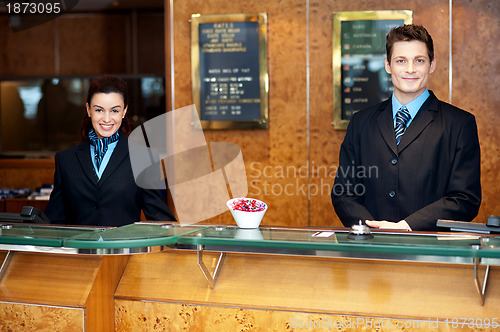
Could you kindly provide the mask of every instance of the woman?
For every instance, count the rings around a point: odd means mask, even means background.
[[[124,80],[113,76],[102,76],[91,80],[88,92],[85,117],[82,128],[82,139],[80,144],[56,154],[55,161],[54,187],[45,213],[52,223],[60,223],[80,225],[120,226],[140,220],[142,210],[148,220],[165,221],[176,220],[165,204],[160,191],[143,189],[136,185],[133,174],[129,155],[127,135],[131,132],[126,116],[128,104],[127,85]]]

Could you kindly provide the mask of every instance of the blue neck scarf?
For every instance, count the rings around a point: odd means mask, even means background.
[[[115,142],[119,139],[119,130],[109,137],[105,137],[101,139],[98,138],[96,134],[93,128],[89,131],[89,136],[90,144],[94,146],[94,155],[96,163],[97,169],[98,171],[99,169],[103,158],[106,153],[109,144]]]

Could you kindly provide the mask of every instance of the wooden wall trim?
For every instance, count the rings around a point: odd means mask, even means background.
[[[55,160],[52,158],[48,159],[0,159],[0,168],[44,168],[53,169],[55,166]]]

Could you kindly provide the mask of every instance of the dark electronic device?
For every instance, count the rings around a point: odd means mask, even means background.
[[[50,224],[50,222],[46,215],[43,212],[36,208],[31,206],[24,206],[21,211],[21,213],[0,213],[0,222],[8,222],[29,223],[46,224]]]
[[[500,216],[493,215],[489,215],[491,216],[488,216],[486,225],[490,227],[500,227]]]
[[[500,233],[500,217],[498,216],[492,215],[487,218],[487,224],[480,223],[466,222],[446,220],[441,220],[441,219],[437,221],[437,226],[439,230],[452,231],[468,232],[477,233],[484,233],[488,234],[495,233]]]

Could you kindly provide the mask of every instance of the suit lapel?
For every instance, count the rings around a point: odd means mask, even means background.
[[[386,143],[391,149],[393,153],[397,155],[397,146],[395,137],[394,124],[392,113],[392,103],[390,98],[387,103],[381,105],[380,113],[377,118],[378,126],[382,136]]]
[[[436,103],[435,105],[436,98],[431,91],[431,94],[421,107],[416,116],[404,133],[398,146],[399,153],[400,153],[415,140],[426,127],[433,121],[436,114],[437,108]]]
[[[117,144],[105,169],[97,185],[102,185],[116,170],[120,165],[125,157],[127,157],[129,152],[128,149],[127,138],[122,134],[121,134]]]
[[[90,151],[90,145],[88,139],[80,144],[76,152],[77,158],[84,172],[91,182],[97,185],[98,178],[95,172],[94,167],[91,160]]]

